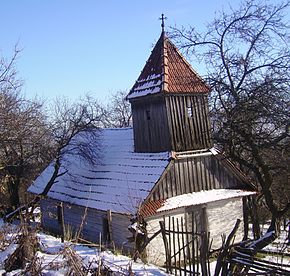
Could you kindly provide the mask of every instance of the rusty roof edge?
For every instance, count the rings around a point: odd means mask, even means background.
[[[167,199],[163,200],[159,200],[157,201],[162,201],[161,206],[161,207],[155,210],[155,212],[145,216],[146,219],[154,218],[156,216],[158,217],[162,215],[162,217],[165,213],[177,211],[180,209],[184,209],[189,207],[194,206],[204,205],[215,201],[210,201],[202,203],[195,204],[189,205],[183,205],[170,208],[169,208],[165,210],[158,210],[162,207],[163,207],[166,202]],[[236,198],[248,196],[249,195],[235,195],[229,198],[233,199],[231,198]],[[215,200],[216,201],[222,201],[227,199],[228,198],[224,198]],[[257,191],[249,191],[253,194],[257,194],[259,192]],[[177,197],[182,196],[180,195],[176,196],[174,197]],[[199,193],[197,192],[192,192],[195,193]],[[154,200],[153,203],[154,205]],[[228,190],[230,190],[229,188]]]

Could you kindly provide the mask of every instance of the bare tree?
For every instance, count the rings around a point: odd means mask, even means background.
[[[6,57],[1,57],[0,60],[0,88],[1,92],[6,92],[11,91],[16,92],[14,91],[19,91],[22,85],[22,80],[18,78],[16,69],[15,64],[21,50],[18,47],[18,45],[15,45],[13,54],[11,58],[9,59],[4,58]]]
[[[27,185],[32,180],[36,173],[45,166],[50,152],[51,154],[52,145],[49,141],[48,131],[43,114],[42,115],[41,105],[35,101],[29,101],[24,99],[17,93],[13,93],[9,92],[8,94],[0,92],[0,122],[1,127],[0,136],[0,173],[2,180],[2,194],[6,196],[8,206],[15,208],[20,204],[20,194],[24,192]]]
[[[125,91],[117,91],[116,93],[112,94],[108,104],[106,108],[104,108],[104,111],[105,115],[103,118],[103,123],[104,127],[118,127],[116,128],[130,127],[131,125],[132,114],[131,111],[131,107],[129,103],[125,98],[126,98],[127,92]]]
[[[46,164],[47,156],[49,153],[50,144],[48,141],[46,124],[42,111],[42,103],[25,99],[21,94],[21,89],[22,81],[17,78],[17,72],[15,66],[15,62],[19,52],[16,47],[14,53],[10,61],[6,61],[3,57],[0,61],[0,196],[3,209],[12,209],[18,207],[20,201],[26,198],[20,196],[26,189],[27,184],[31,182],[36,173]]]
[[[97,102],[97,101],[88,96],[80,99],[79,103],[70,103],[66,100],[57,100],[54,105],[48,117],[43,110],[43,104],[35,100],[28,100],[21,95],[21,82],[17,77],[17,73],[15,67],[15,62],[19,51],[15,50],[14,57],[8,62],[2,58],[0,62],[0,181],[0,188],[1,208],[7,211],[18,209],[19,205],[24,202],[27,186],[31,184],[33,180],[43,169],[47,165],[52,162],[54,167],[54,171],[41,196],[46,196],[57,177],[65,172],[63,158],[73,154],[79,156],[88,162],[94,162],[97,157],[97,137],[98,133],[96,130],[101,124],[101,119],[103,114],[103,110]],[[38,198],[33,203],[38,202]]]
[[[173,33],[179,44],[189,54],[194,54],[207,64],[208,74],[208,80],[212,87],[211,100],[211,113],[213,122],[214,136],[216,143],[223,148],[230,158],[239,164],[258,184],[266,204],[272,215],[272,221],[270,229],[274,229],[276,221],[288,211],[290,206],[289,195],[282,192],[289,184],[289,132],[289,123],[290,113],[289,109],[290,59],[290,37],[289,28],[284,16],[289,9],[290,1],[274,5],[267,2],[243,1],[238,9],[232,11],[228,14],[222,11],[209,26],[204,34],[198,32],[193,28],[174,28]],[[286,186],[280,188],[277,194],[277,184],[282,175]]]
[[[50,158],[47,159],[47,164],[53,168],[48,180],[39,196],[37,196],[26,204],[20,206],[14,211],[5,216],[5,219],[10,220],[22,210],[27,209],[27,207],[33,207],[29,213],[31,213],[41,198],[46,197],[52,187],[56,182],[59,177],[67,173],[71,173],[66,166],[66,160],[69,160],[72,155],[82,159],[84,162],[95,163],[98,157],[98,139],[99,133],[98,129],[101,122],[103,109],[100,106],[97,101],[87,96],[76,103],[71,103],[67,100],[63,99],[56,100],[51,110],[49,118],[47,122],[47,134],[49,138],[48,140],[40,139],[39,144],[47,143],[50,147]]]
[[[98,137],[99,133],[97,130],[101,124],[103,114],[103,110],[100,106],[97,101],[88,96],[87,96],[76,103],[70,104],[68,101],[64,99],[56,101],[53,109],[50,129],[54,145],[54,157],[53,162],[54,170],[52,175],[41,195],[46,196],[57,178],[67,172],[62,161],[70,155],[76,155],[82,158],[85,162],[94,163],[98,157]]]

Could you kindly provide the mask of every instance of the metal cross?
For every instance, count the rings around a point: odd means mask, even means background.
[[[161,22],[162,32],[164,32],[164,26],[165,28],[164,20],[168,19],[167,18],[166,16],[165,18],[163,13],[161,16],[162,17],[158,19],[162,21]]]

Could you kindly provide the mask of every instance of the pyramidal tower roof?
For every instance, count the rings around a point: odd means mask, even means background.
[[[163,93],[174,94],[201,93],[209,93],[209,87],[202,79],[192,68],[190,64],[185,59],[174,44],[172,43],[163,30],[159,39],[152,51],[150,56],[145,65],[139,77],[127,96],[127,99],[131,99],[144,96],[151,94]]]

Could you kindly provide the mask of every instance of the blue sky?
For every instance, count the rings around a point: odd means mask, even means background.
[[[44,1],[34,0],[2,0],[1,5],[1,20],[2,24],[0,40],[0,54],[6,58],[10,57],[14,46],[17,41],[22,51],[17,62],[18,74],[24,81],[23,91],[27,97],[31,98],[37,95],[42,98],[52,99],[58,96],[68,97],[73,100],[88,92],[103,101],[107,100],[109,94],[118,90],[128,90],[133,85],[151,52],[153,45],[159,37],[161,30],[159,18],[162,12],[168,18],[166,25],[186,26],[191,25],[200,28],[212,19],[216,10],[228,7],[228,1],[220,0],[197,1],[191,0],[129,0],[109,0],[105,1],[93,0],[49,0]],[[232,6],[239,1],[230,1]]]

